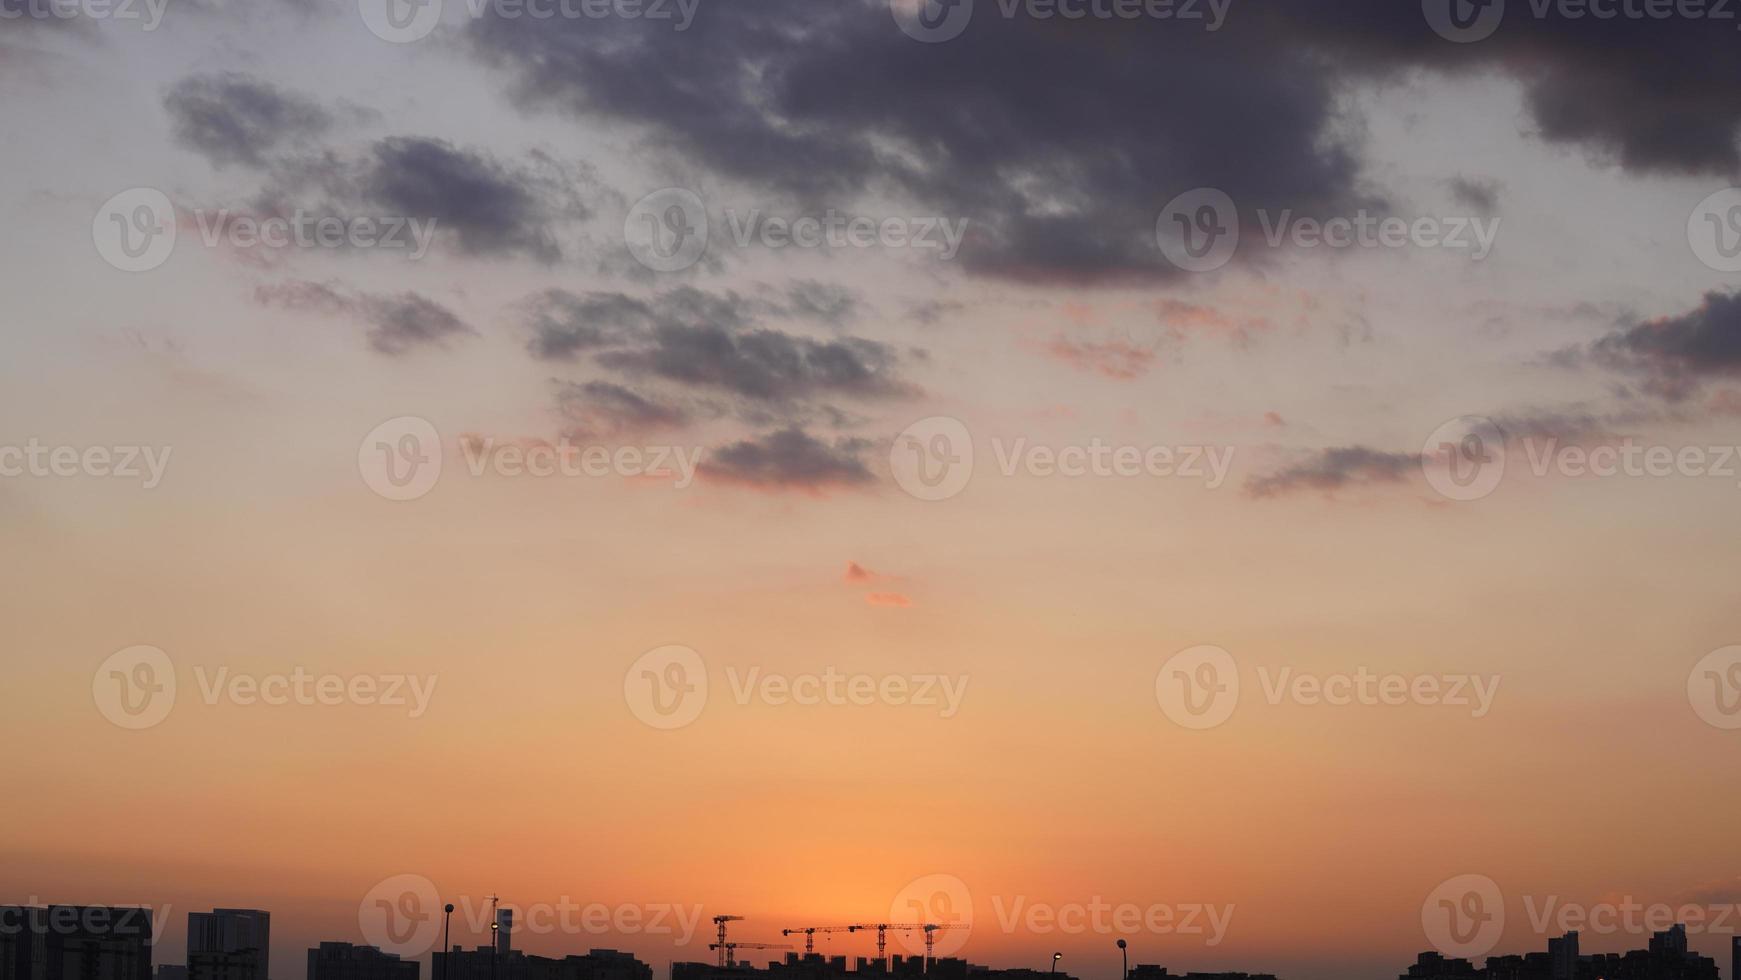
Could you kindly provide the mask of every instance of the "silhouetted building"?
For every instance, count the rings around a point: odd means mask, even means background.
[[[496,912],[496,926],[495,945],[498,955],[504,957],[512,951],[511,937],[512,933],[513,915],[512,909],[498,908]]]
[[[512,950],[505,956],[495,952],[491,946],[481,946],[471,950],[456,947],[448,953],[436,952],[432,958],[431,980],[652,980],[652,968],[630,954],[608,949],[594,949],[583,955],[571,955],[560,959],[535,956]]]
[[[152,914],[150,909],[71,906],[24,907],[0,906],[0,980],[152,980]]]
[[[168,964],[159,964],[155,967],[154,980],[188,980],[188,971],[186,965]]]
[[[1656,955],[1685,956],[1689,948],[1685,925],[1677,924],[1666,931],[1654,933],[1649,943],[1649,952]]]
[[[834,980],[865,977],[924,978],[928,980],[1074,980],[1066,974],[1032,969],[999,970],[972,964],[957,958],[939,958],[931,961],[928,970],[923,956],[894,956],[886,960],[858,958],[856,971],[848,972],[848,957],[790,953],[781,961],[769,962],[764,969],[742,962],[730,967],[721,967],[712,963],[672,963],[671,980]]]
[[[268,980],[270,956],[270,915],[265,910],[215,909],[210,913],[189,912],[187,943],[187,980]]]
[[[1575,931],[1570,931],[1560,938],[1550,938],[1548,951],[1551,963],[1552,980],[1577,980],[1577,972],[1580,961],[1579,948],[1579,934]]]
[[[1437,952],[1424,952],[1419,955],[1415,964],[1404,973],[1399,980],[1472,980],[1482,975],[1469,959],[1455,958],[1448,958]]]
[[[1579,955],[1577,932],[1549,941],[1549,951],[1489,957],[1479,970],[1467,960],[1445,958],[1436,953],[1423,953],[1400,980],[1721,980],[1717,963],[1710,958],[1689,952],[1685,927],[1680,925],[1652,936],[1647,949],[1615,954]]]
[[[1227,973],[1206,973],[1194,972],[1182,974],[1171,974],[1166,968],[1146,964],[1133,967],[1130,972],[1130,980],[1276,980],[1275,976],[1267,974]]]
[[[384,952],[373,946],[359,946],[341,942],[321,942],[318,947],[308,950],[307,980],[419,980],[420,966],[419,962],[402,960],[398,955]]]
[[[1732,940],[1730,976],[1728,980],[1741,980],[1741,936],[1734,936]]]

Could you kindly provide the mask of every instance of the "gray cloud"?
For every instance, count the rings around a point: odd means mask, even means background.
[[[760,0],[699,21],[682,34],[640,23],[538,24],[487,16],[468,27],[469,46],[486,62],[507,69],[520,99],[580,115],[642,123],[652,144],[699,162],[717,173],[808,202],[890,190],[941,216],[973,220],[963,260],[980,271],[1027,278],[1163,277],[1173,274],[1154,245],[1154,215],[1173,195],[1208,183],[1228,190],[1244,207],[1290,207],[1300,214],[1338,209],[1356,198],[1352,150],[1335,134],[1333,81],[1315,54],[1297,45],[1258,46],[1166,21],[1126,22],[1115,30],[982,15],[962,37],[944,45],[919,45],[896,28],[885,1]]]
[[[1448,185],[1455,203],[1479,215],[1486,216],[1494,213],[1498,210],[1501,187],[1499,181],[1488,178],[1472,178],[1460,175],[1449,180]]]
[[[522,103],[640,127],[650,149],[698,163],[713,174],[807,204],[879,192],[974,224],[962,261],[974,271],[1024,279],[1114,280],[1173,276],[1153,244],[1153,221],[1160,207],[1182,191],[1209,185],[1230,193],[1249,225],[1257,208],[1320,216],[1376,203],[1359,174],[1360,127],[1341,101],[1350,86],[1425,69],[1509,74],[1520,82],[1539,138],[1574,145],[1634,172],[1732,174],[1740,170],[1741,64],[1719,24],[1683,17],[1643,21],[1511,14],[1493,37],[1476,44],[1452,44],[1434,34],[1417,2],[1286,0],[1235,9],[1219,32],[1186,21],[1004,18],[982,7],[965,33],[946,44],[917,44],[895,27],[886,0],[760,0],[696,22],[686,33],[642,21],[538,23],[486,15],[467,26],[466,43],[481,61],[504,70]],[[1495,203],[1489,188],[1470,182],[1459,196],[1476,207]]]
[[[587,440],[680,427],[691,421],[691,412],[683,407],[648,396],[617,384],[600,381],[577,383],[558,381],[557,386],[557,404],[570,438]]]
[[[819,492],[830,489],[859,487],[873,483],[875,478],[862,458],[872,447],[868,440],[844,439],[828,444],[795,427],[729,445],[715,451],[699,469],[702,474],[712,479],[770,490],[797,490]]]
[[[810,338],[760,325],[763,317],[783,310],[733,292],[711,293],[684,287],[644,300],[618,293],[598,292],[579,295],[553,290],[532,299],[527,308],[528,349],[542,360],[575,360],[586,354],[601,366],[626,375],[679,384],[686,388],[765,403],[788,404],[815,398],[850,397],[873,399],[910,396],[917,390],[900,376],[900,357],[887,344],[855,337]]]
[[[1254,497],[1273,497],[1299,491],[1319,490],[1327,492],[1353,485],[1400,482],[1421,464],[1421,455],[1386,452],[1365,447],[1353,446],[1319,451],[1304,461],[1284,468],[1274,473],[1247,481],[1246,490]]]
[[[162,100],[172,119],[176,140],[220,166],[236,164],[262,168],[279,149],[324,134],[334,123],[333,115],[314,101],[244,74],[227,73],[189,76],[174,85]]]
[[[1741,376],[1741,293],[1707,293],[1700,306],[1683,314],[1650,321],[1624,328],[1598,342],[1593,348],[1597,359],[1613,367],[1646,375],[1652,392],[1677,401],[1709,379]]]
[[[411,291],[390,295],[365,293],[308,281],[291,281],[255,288],[255,300],[263,305],[330,316],[342,316],[361,320],[370,326],[365,336],[371,348],[380,353],[392,356],[404,355],[426,348],[445,348],[450,340],[475,333],[465,322],[442,304]]]

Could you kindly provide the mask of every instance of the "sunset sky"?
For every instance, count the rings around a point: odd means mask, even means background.
[[[1741,62],[1734,22],[1568,20],[1516,1],[1490,37],[1442,37],[1432,0],[1234,0],[1217,29],[1180,17],[1045,19],[986,0],[956,37],[927,36],[904,0],[703,0],[671,15],[517,17],[455,0],[410,38],[361,0],[168,0],[160,20],[32,15],[29,0],[0,0],[0,207],[5,329],[0,330],[0,735],[7,741],[0,902],[149,904],[169,914],[158,962],[181,962],[186,912],[227,905],[273,912],[273,980],[301,980],[308,945],[370,939],[359,918],[380,883],[412,875],[455,904],[454,942],[477,945],[489,894],[521,910],[567,904],[741,915],[732,938],[780,944],[783,927],[897,921],[914,897],[963,927],[952,955],[1112,980],[1124,937],[1135,962],[1323,980],[1393,977],[1436,941],[1422,920],[1442,882],[1481,875],[1504,897],[1503,953],[1546,949],[1542,907],[1624,902],[1741,912],[1741,548],[1741,190]],[[256,245],[232,223],[298,214],[430,229],[426,249]],[[549,930],[517,941],[538,954],[628,948],[654,964],[713,958],[709,921],[688,939],[645,929]],[[1057,930],[1012,909],[1230,909],[1223,936],[1161,928]],[[873,220],[877,241],[796,247],[747,228],[829,214]],[[514,456],[563,443],[620,453],[604,472],[519,476]],[[1407,241],[1336,249],[1314,241],[1312,223],[1390,218],[1408,223]],[[1239,246],[1210,269],[1182,268],[1172,235],[1207,216]],[[144,723],[125,708],[140,662],[171,665],[175,690]],[[333,703],[250,703],[248,691],[300,677],[342,685]],[[1368,675],[1409,687],[1397,703],[1314,697]],[[1600,477],[1578,464],[1604,449],[1676,461]],[[1239,687],[1219,721],[1190,713],[1207,676]],[[138,455],[140,477],[91,473],[90,447]],[[1644,947],[1647,932],[1584,930],[1585,952]],[[681,269],[672,234],[704,215],[707,249]],[[1171,463],[1060,475],[1050,457]],[[173,251],[128,257],[131,236],[175,230]],[[386,471],[415,457],[442,467],[407,489]],[[871,956],[872,938],[818,937],[818,951]],[[1712,926],[1692,944],[1727,965],[1728,936]],[[77,472],[20,462],[77,448]]]

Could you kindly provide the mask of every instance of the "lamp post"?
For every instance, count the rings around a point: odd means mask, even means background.
[[[1051,968],[1050,975],[1056,975],[1058,963],[1062,956],[1062,952],[1054,952],[1052,956]]]
[[[447,980],[449,972],[449,961],[451,953],[450,936],[451,916],[455,906],[451,903],[446,903],[444,910],[444,918],[441,980]]]
[[[497,980],[497,960],[498,938],[500,925],[499,921],[492,921],[491,926],[491,980]]]
[[[1121,950],[1122,969],[1121,980],[1128,980],[1128,960],[1127,943],[1125,939],[1121,938],[1117,940],[1117,947]]]

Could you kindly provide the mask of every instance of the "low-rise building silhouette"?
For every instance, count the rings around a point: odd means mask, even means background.
[[[402,960],[398,955],[384,952],[374,946],[360,946],[342,942],[321,942],[318,947],[307,950],[307,980],[419,980],[420,965],[417,961]]]
[[[1165,968],[1155,965],[1142,964],[1132,968],[1129,974],[1129,980],[1276,980],[1275,976],[1267,974],[1227,973],[1202,973],[1196,972],[1181,974],[1172,974]]]
[[[559,959],[532,955],[510,949],[504,956],[496,947],[482,946],[469,950],[456,947],[447,953],[437,952],[432,957],[430,980],[652,980],[652,969],[630,954],[609,949],[594,949],[583,955],[570,955]]]

